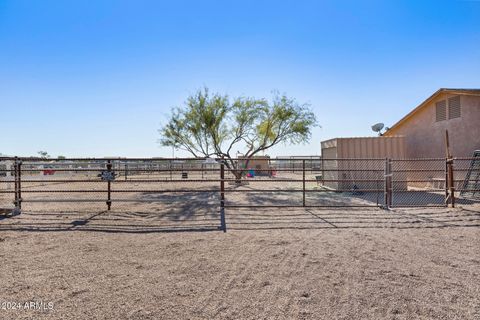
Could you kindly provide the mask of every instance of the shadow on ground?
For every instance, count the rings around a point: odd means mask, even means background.
[[[480,228],[480,208],[464,208],[395,209],[390,211],[379,209],[338,209],[300,208],[289,209],[275,208],[252,209],[238,208],[226,209],[226,218],[227,230],[279,230],[286,229],[293,230],[324,229],[337,230],[360,229],[381,229],[386,228],[407,229],[470,227]],[[220,212],[211,213],[211,207],[209,214],[191,212],[188,216],[174,214],[170,217],[168,212],[137,212],[102,211],[94,213],[67,213],[25,212],[18,216],[0,220],[0,231],[76,231],[132,233],[179,232],[199,232],[220,230]]]
[[[393,205],[416,205],[424,208],[403,209],[399,208],[389,211],[376,208],[383,204],[383,192],[337,192],[323,191],[306,193],[305,202],[307,206],[325,206],[325,208],[288,208],[288,206],[301,206],[303,201],[302,193],[285,191],[285,188],[276,192],[231,192],[231,190],[252,189],[249,185],[236,187],[229,186],[225,195],[227,208],[225,211],[227,230],[316,229],[395,228],[399,229],[418,228],[480,227],[480,205],[465,199],[458,199],[457,203],[464,207],[460,209],[440,208],[425,208],[430,206],[443,206],[444,195],[439,193],[419,192],[398,192],[394,194]],[[111,211],[104,211],[105,205],[94,207],[88,203],[75,203],[70,206],[78,210],[63,210],[61,206],[50,210],[42,204],[26,204],[24,213],[16,217],[5,219],[0,218],[0,231],[86,231],[140,233],[164,232],[208,231],[221,230],[219,192],[192,192],[156,193],[152,192],[138,193],[126,202],[116,202],[114,197]],[[279,208],[236,208],[227,206],[279,206]]]
[[[137,201],[121,202],[113,202],[111,211],[99,210],[92,210],[89,205],[77,211],[73,210],[47,210],[42,207],[25,205],[26,209],[21,215],[11,218],[7,218],[0,222],[0,231],[6,230],[27,231],[80,231],[123,232],[135,233],[203,231],[220,230],[220,219],[218,193],[211,193],[159,194],[142,194]]]
[[[364,192],[360,191],[350,192],[338,192],[326,190],[317,190],[315,191],[306,192],[305,199],[307,206],[344,207],[353,207],[357,206],[370,207],[379,207],[384,206],[384,192]],[[253,204],[261,206],[275,205],[288,206],[295,206],[302,205],[302,194],[301,190],[292,188],[290,191],[284,189],[277,192],[252,192],[247,193],[242,197],[230,201],[227,193],[227,204],[232,205],[248,205]],[[419,191],[394,191],[392,197],[392,206],[397,207],[440,207],[445,205],[445,195],[437,192]],[[456,204],[469,205],[480,204],[480,200],[467,199],[463,198],[456,198]],[[296,190],[296,192],[291,191]]]

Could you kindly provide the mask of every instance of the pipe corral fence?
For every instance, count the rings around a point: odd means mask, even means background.
[[[0,159],[0,207],[12,206],[18,211],[46,211],[61,212],[67,210],[139,210],[187,210],[193,215],[202,210],[219,229],[226,231],[225,208],[270,208],[375,207],[387,209],[397,207],[444,207],[459,204],[468,205],[480,202],[480,158],[392,159],[327,159],[319,157],[257,157],[249,159],[199,158],[92,158],[52,159],[9,157]]]

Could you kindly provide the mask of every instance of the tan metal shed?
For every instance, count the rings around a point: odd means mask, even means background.
[[[363,137],[337,138],[328,140],[321,142],[323,180],[327,180],[323,185],[330,188],[346,190],[354,188],[365,189],[379,189],[379,181],[369,181],[365,182],[364,180],[379,180],[383,179],[383,171],[385,167],[385,158],[402,159],[406,157],[405,141],[403,136],[399,136],[385,137],[381,136],[379,137]],[[339,181],[327,181],[329,180],[341,180]]]
[[[322,157],[326,159],[351,158],[357,159],[360,158],[391,158],[400,159],[406,157],[405,141],[404,136],[395,136],[387,137],[382,136],[378,137],[361,137],[339,138],[332,139],[321,142],[322,153]]]

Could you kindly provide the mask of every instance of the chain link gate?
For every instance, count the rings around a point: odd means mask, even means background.
[[[472,205],[480,203],[480,151],[475,151],[474,157],[464,158],[454,158],[452,164],[452,175],[450,179],[452,194],[457,194],[457,197],[453,198],[453,203],[464,205]]]
[[[447,206],[446,199],[448,195],[447,170],[447,161],[444,159],[394,159],[390,160],[392,181],[391,182],[391,203],[390,207],[443,207]]]
[[[17,166],[16,161],[12,158],[0,158],[0,209],[2,207],[6,214],[11,208],[13,204],[15,208],[19,207],[18,198],[18,193]]]

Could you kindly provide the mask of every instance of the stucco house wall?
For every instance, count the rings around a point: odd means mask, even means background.
[[[401,121],[391,129],[386,132],[384,136],[394,136],[401,135],[405,137],[406,149],[408,158],[437,158],[446,156],[445,137],[445,130],[449,131],[450,148],[451,154],[455,157],[471,157],[474,150],[480,149],[480,95],[471,95],[454,93],[446,92],[442,92],[429,101],[406,119]],[[448,120],[448,111],[447,114],[447,119],[442,121],[436,121],[436,103],[460,95],[461,117]]]

